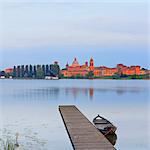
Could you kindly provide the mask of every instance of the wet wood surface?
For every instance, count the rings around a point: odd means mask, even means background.
[[[76,106],[72,105],[67,105],[65,106],[59,106],[59,110],[63,120],[65,126],[70,139],[74,150],[115,150],[115,149],[111,143],[107,140],[103,134],[99,132],[91,122],[80,112]]]

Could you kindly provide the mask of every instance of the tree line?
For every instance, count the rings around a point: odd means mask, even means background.
[[[14,78],[27,78],[42,79],[46,77],[46,76],[59,77],[60,72],[60,68],[58,64],[55,62],[54,64],[46,65],[22,65],[14,66],[12,76]]]

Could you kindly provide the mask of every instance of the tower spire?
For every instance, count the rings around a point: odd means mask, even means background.
[[[90,63],[90,68],[89,66],[91,72],[92,71],[94,70],[94,61],[92,57],[91,56]]]
[[[66,68],[69,66],[68,61],[66,64]]]

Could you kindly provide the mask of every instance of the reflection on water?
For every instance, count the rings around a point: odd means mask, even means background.
[[[111,120],[118,129],[117,132],[118,138],[116,146],[117,149],[128,150],[144,150],[149,148],[148,140],[143,140],[148,138],[148,111],[149,91],[150,87],[149,81],[137,81],[95,80],[59,80],[55,81],[41,80],[0,80],[1,89],[0,92],[0,125],[0,139],[5,139],[8,137],[14,139],[16,131],[20,133],[19,140],[23,150],[71,150],[72,147],[66,132],[58,110],[58,106],[64,104],[74,104],[92,121],[94,117],[99,114]],[[136,123],[136,127],[132,125]]]
[[[16,97],[20,98],[19,97],[32,100],[32,97],[36,98],[34,99],[39,99],[43,98],[43,100],[46,99],[52,99],[56,100],[59,99],[59,96],[65,94],[63,95],[74,97],[72,98],[76,99],[81,96],[88,97],[91,99],[93,99],[94,93],[107,93],[114,92],[118,95],[122,95],[128,93],[135,93],[137,94],[144,91],[144,88],[129,87],[124,88],[124,87],[109,88],[95,88],[91,87],[89,88],[71,87],[62,88],[60,87],[42,87],[44,88],[26,89],[21,91],[13,92],[12,91],[12,96],[18,98]]]

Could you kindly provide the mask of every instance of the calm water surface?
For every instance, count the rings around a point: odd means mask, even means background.
[[[149,112],[150,106],[149,104],[150,100],[149,96],[150,86],[150,81],[142,80],[131,80],[127,81],[121,80],[0,80],[0,87],[1,85],[0,94],[0,147],[2,147],[2,140],[8,139],[15,140],[15,133],[19,133],[20,150],[72,150],[72,147],[63,124],[61,117],[58,110],[58,105],[69,104],[74,104],[87,116],[90,121],[98,114],[99,114],[107,118],[117,126],[117,131],[118,139],[115,147],[119,150],[146,150],[150,149],[150,145]]]

